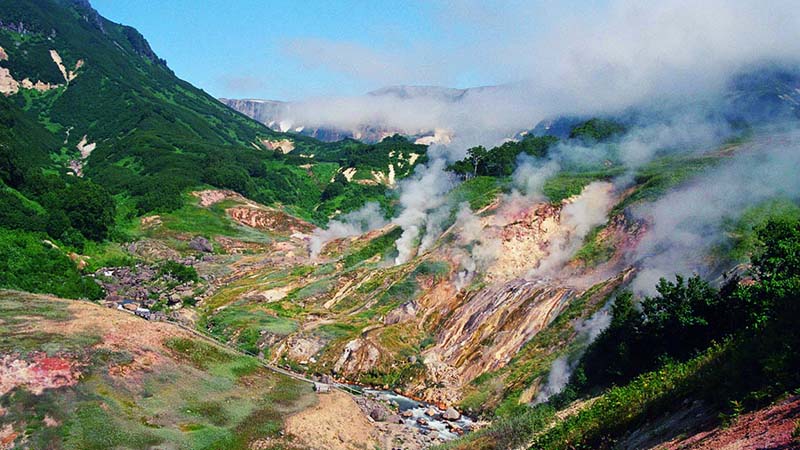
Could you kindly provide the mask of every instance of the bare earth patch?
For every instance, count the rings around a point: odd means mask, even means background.
[[[13,355],[6,355],[0,358],[0,397],[20,386],[24,386],[27,391],[39,396],[44,390],[76,385],[80,375],[79,366],[76,362],[64,357],[49,357],[45,354],[41,353],[33,356],[32,361],[18,359]]]
[[[311,449],[339,450],[372,449],[376,447],[377,442],[373,436],[375,429],[351,397],[343,393],[334,391],[330,393],[318,395],[319,401],[317,405],[292,416],[286,422],[286,432],[296,438],[298,442]]]
[[[678,437],[666,443],[655,446],[656,449],[670,450],[742,450],[773,449],[787,450],[800,448],[800,437],[794,435],[800,427],[800,396],[796,396],[766,408],[743,415],[728,427],[724,428],[715,428],[709,431],[698,432],[687,437]]]

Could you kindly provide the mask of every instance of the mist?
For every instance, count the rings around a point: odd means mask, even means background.
[[[667,194],[653,203],[642,204],[633,210],[634,217],[649,224],[648,232],[628,259],[640,269],[632,284],[634,291],[641,294],[655,294],[654,288],[660,277],[672,278],[676,273],[686,275],[713,275],[712,271],[716,268],[714,259],[709,255],[714,247],[727,241],[721,227],[726,219],[736,220],[750,207],[777,197],[795,200],[800,199],[800,179],[797,175],[797,169],[800,165],[800,131],[794,130],[777,134],[768,139],[756,138],[729,159],[723,159],[716,168],[712,168],[684,186]]]
[[[421,233],[425,231],[424,235],[439,235],[441,228],[440,222],[446,218],[439,208],[445,206],[448,193],[456,183],[454,176],[445,170],[446,164],[445,159],[435,159],[427,165],[418,166],[412,176],[400,182],[399,190],[399,201],[402,211],[392,222],[401,227],[403,231],[400,238],[395,242],[398,254],[394,263],[401,264],[407,262],[417,254],[418,244]],[[426,244],[430,243],[430,236]]]
[[[337,58],[313,58],[316,65],[356,79],[368,80],[375,88],[396,84],[415,85],[424,84],[453,85],[458,73],[477,71],[498,82],[492,88],[470,89],[455,97],[436,94],[339,96],[319,97],[293,103],[285,119],[298,125],[351,129],[361,126],[375,126],[411,134],[438,129],[450,129],[461,142],[456,146],[486,145],[532,127],[544,118],[562,115],[581,116],[618,113],[639,106],[718,101],[732,75],[759,65],[774,62],[797,63],[800,52],[800,11],[792,1],[772,1],[768,7],[760,2],[744,0],[712,0],[701,2],[669,0],[647,5],[631,0],[612,0],[585,17],[557,8],[543,8],[535,2],[519,2],[509,9],[467,1],[441,9],[443,25],[466,27],[474,31],[460,47],[438,48],[436,43],[375,49],[340,41],[315,40],[313,49],[336,51]],[[309,46],[287,45],[287,56],[307,61]],[[542,26],[504,26],[499,34],[481,34],[502,24],[517,24],[522,16]],[[376,71],[374,59],[382,61]],[[470,14],[456,14],[465,9]]]

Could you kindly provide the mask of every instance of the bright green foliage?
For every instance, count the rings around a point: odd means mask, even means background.
[[[98,299],[104,296],[103,289],[91,279],[81,276],[74,263],[59,250],[44,242],[45,235],[18,231],[11,231],[0,228],[0,287],[22,290],[31,292],[48,293],[68,298],[79,298]]]
[[[454,188],[450,195],[454,202],[460,203],[465,201],[469,203],[470,208],[474,211],[478,210],[490,204],[502,190],[502,183],[498,178],[485,176],[479,176],[468,179]]]
[[[73,70],[79,59],[85,62],[67,87],[34,96],[27,89],[8,99],[0,100],[0,119],[6,127],[0,133],[0,142],[9,142],[0,155],[0,175],[15,189],[30,170],[43,168],[65,173],[64,163],[79,156],[75,147],[84,136],[98,145],[86,162],[85,174],[112,193],[130,195],[139,212],[175,210],[183,204],[181,194],[184,190],[206,184],[232,189],[263,203],[279,202],[300,207],[309,215],[326,183],[307,189],[312,177],[295,166],[306,163],[308,159],[286,156],[264,149],[260,139],[292,139],[300,152],[323,154],[325,145],[312,139],[280,134],[229,109],[204,92],[177,78],[153,52],[143,37],[134,29],[109,22],[78,2],[2,0],[0,4],[0,19],[5,23],[23,23],[27,31],[22,35],[0,29],[0,43],[9,55],[9,60],[1,63],[17,78],[66,83],[50,57],[50,48],[58,51],[68,69]],[[367,154],[353,164],[371,164]],[[423,146],[414,151],[424,154]]]
[[[712,340],[721,338],[735,331],[741,320],[735,315],[738,311],[729,286],[722,294],[697,276],[686,280],[678,275],[674,283],[662,279],[657,287],[659,295],[642,299],[641,310],[634,307],[631,293],[623,293],[615,300],[612,323],[590,347],[579,368],[585,377],[583,386],[606,386],[627,381],[643,371],[655,369],[662,361],[671,358],[685,359],[693,353],[707,347]]]
[[[466,158],[449,166],[449,170],[465,177],[486,176],[504,177],[513,174],[519,155],[524,154],[536,158],[543,158],[547,155],[549,148],[558,142],[557,138],[550,136],[537,137],[533,135],[527,135],[519,142],[509,141],[488,151],[482,146],[469,149]]]
[[[174,261],[169,260],[163,264],[160,270],[161,275],[168,275],[182,283],[193,281],[197,282],[199,279],[196,269],[194,267],[185,265]]]
[[[707,169],[718,162],[718,158],[710,157],[666,157],[655,160],[641,168],[636,174],[634,181],[636,185],[635,189],[626,199],[615,206],[612,211],[611,215],[620,213],[629,206],[637,202],[653,200],[661,196],[676,186]]]
[[[774,199],[747,209],[738,220],[728,222],[724,226],[732,241],[731,246],[720,249],[735,261],[743,261],[750,257],[760,244],[757,233],[758,229],[762,227],[770,220],[800,220],[800,206],[788,199]]]
[[[606,227],[602,226],[597,226],[589,233],[584,240],[584,244],[576,253],[573,259],[579,261],[588,266],[595,266],[607,261],[613,256],[615,249],[613,244],[601,238],[600,232]]]
[[[571,130],[569,137],[572,139],[577,139],[589,142],[601,142],[622,134],[626,131],[626,126],[612,120],[596,118],[593,118],[578,125]]]
[[[731,414],[738,414],[746,407],[757,407],[787,391],[792,391],[800,385],[796,375],[800,369],[800,332],[795,325],[800,308],[800,222],[796,220],[769,221],[758,230],[759,250],[752,259],[755,282],[738,286],[735,278],[718,291],[695,276],[686,282],[679,276],[674,284],[662,280],[657,287],[660,295],[642,300],[641,309],[635,307],[630,294],[619,295],[614,305],[612,322],[585,355],[572,382],[583,389],[613,384],[630,384],[608,391],[600,401],[587,410],[559,425],[536,442],[542,448],[557,448],[565,442],[578,440],[591,448],[627,431],[640,420],[676,405],[676,400],[687,396],[703,398],[718,404],[721,409],[733,408]],[[714,347],[715,342],[728,341],[727,347]]]
[[[560,172],[552,177],[548,178],[543,187],[543,192],[551,202],[558,203],[567,198],[578,195],[582,192],[583,188],[595,181],[608,180],[622,173],[621,168],[613,168],[604,170],[596,170],[576,172]]]

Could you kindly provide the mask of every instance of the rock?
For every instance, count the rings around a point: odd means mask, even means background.
[[[428,421],[425,418],[421,417],[417,419],[417,423],[420,425],[426,426],[428,425]]]
[[[404,423],[403,418],[399,415],[394,414],[387,417],[386,421],[390,423],[397,424],[402,424]]]
[[[437,415],[437,411],[434,408],[430,407],[426,410],[425,414],[431,417],[433,417]]]
[[[413,417],[413,412],[410,410],[406,410],[402,412],[401,413],[400,415],[405,418],[409,418]]]
[[[190,241],[188,245],[191,249],[206,253],[213,253],[213,246],[209,240],[201,236],[198,236]]]
[[[135,311],[138,309],[139,305],[137,303],[131,302],[127,302],[129,303],[125,303],[122,305],[124,309],[131,311]]]
[[[451,423],[447,426],[450,431],[460,436],[461,434],[462,436],[464,432],[463,429],[456,425]]]
[[[381,408],[377,407],[376,407],[371,410],[370,415],[371,418],[376,421],[385,421],[387,418],[387,414],[385,410]]]
[[[444,413],[442,417],[446,420],[452,420],[450,421],[458,420],[461,416],[459,412],[450,406]]]

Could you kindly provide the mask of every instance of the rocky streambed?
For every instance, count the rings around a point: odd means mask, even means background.
[[[386,422],[403,425],[413,432],[424,436],[431,441],[444,441],[451,440],[478,428],[478,424],[468,417],[451,408],[444,410],[434,405],[412,399],[391,391],[349,386],[349,388],[360,391],[363,395],[355,400],[365,413],[376,422]]]

